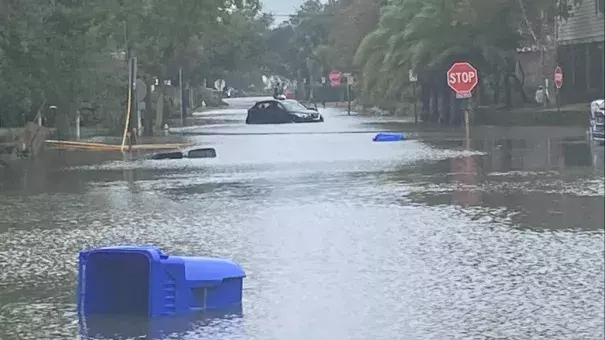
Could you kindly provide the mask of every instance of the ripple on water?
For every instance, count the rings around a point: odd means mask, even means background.
[[[298,163],[290,159],[271,165],[264,162],[253,166],[245,155],[240,159],[216,159],[214,164],[189,160],[189,167],[178,169],[175,162],[120,162],[103,165],[105,170],[121,170],[127,166],[150,168],[156,175],[150,179],[131,183],[116,181],[89,183],[86,193],[41,194],[24,198],[2,197],[2,213],[6,218],[0,236],[0,337],[4,340],[23,339],[74,338],[78,322],[73,312],[77,251],[84,248],[124,244],[157,244],[172,255],[199,254],[232,258],[246,269],[243,318],[215,318],[168,338],[181,339],[331,339],[535,339],[539,340],[598,339],[604,337],[604,230],[531,230],[514,228],[517,211],[502,207],[438,205],[429,206],[409,199],[414,190],[437,190],[429,175],[387,185],[396,168],[379,146],[367,162],[358,162],[355,155],[336,155],[328,165],[304,155]],[[403,166],[412,166],[414,162],[456,157],[464,153],[431,151],[418,143],[418,150],[399,150]],[[81,168],[70,171],[96,171]],[[555,176],[547,181],[564,180]]]
[[[236,259],[247,271],[244,320],[235,327],[220,320],[191,331],[184,338],[219,333],[226,338],[269,339],[393,339],[402,334],[421,339],[478,339],[491,337],[546,339],[595,338],[603,334],[603,232],[538,232],[512,230],[506,220],[472,220],[473,211],[449,206],[428,207],[420,205],[403,206],[394,203],[391,192],[375,190],[370,196],[362,193],[371,183],[357,182],[345,198],[325,192],[319,201],[313,202],[282,194],[283,184],[277,184],[266,193],[267,197],[246,203],[227,195],[196,195],[178,204],[171,204],[170,195],[146,196],[144,191],[135,195],[117,187],[98,188],[96,193],[107,198],[92,211],[72,210],[58,211],[53,229],[19,229],[0,235],[0,256],[3,299],[9,302],[0,314],[6,324],[17,325],[5,338],[35,339],[50,332],[75,332],[74,316],[56,312],[64,309],[74,293],[76,250],[83,248],[110,244],[155,243],[173,253],[224,256]],[[34,304],[30,309],[32,290],[41,298],[55,297],[55,301]],[[342,191],[324,182],[324,191]],[[219,331],[231,326],[229,335]],[[28,327],[18,322],[28,319]],[[495,217],[503,211],[492,211]],[[31,318],[32,314],[48,316]]]

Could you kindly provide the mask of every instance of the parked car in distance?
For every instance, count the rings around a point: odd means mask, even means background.
[[[317,122],[323,122],[324,120],[323,116],[316,110],[307,108],[296,100],[288,99],[272,99],[258,102],[252,107],[248,111],[246,120],[246,124],[273,124],[294,123]]]

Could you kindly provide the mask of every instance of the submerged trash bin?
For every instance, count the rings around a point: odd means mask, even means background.
[[[376,135],[373,139],[373,141],[378,142],[379,142],[400,141],[405,140],[405,136],[403,133],[397,132],[381,132]]]
[[[130,247],[107,247],[79,252],[77,303],[78,312],[82,315],[105,314],[125,314],[147,316],[177,315],[192,312],[216,309],[228,309],[241,304],[244,270],[231,260],[203,257],[171,256],[164,254],[156,247]]]
[[[199,328],[201,324],[224,320],[231,320],[243,317],[241,305],[233,309],[223,310],[213,310],[196,313],[188,313],[180,315],[163,317],[130,316],[118,315],[94,315],[84,316],[80,315],[78,322],[78,332],[80,336],[80,340],[115,339],[165,339],[169,334],[172,339],[183,339],[187,337],[187,333]],[[231,327],[241,327],[242,323],[231,323]],[[231,329],[238,332],[243,330]]]

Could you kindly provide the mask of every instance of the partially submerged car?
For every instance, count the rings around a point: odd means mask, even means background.
[[[290,99],[272,99],[258,102],[251,108],[248,111],[246,120],[246,124],[273,124],[294,123],[317,122],[323,122],[324,118],[316,109],[308,108],[298,102],[298,101]]]
[[[591,102],[590,106],[589,123],[589,135],[591,140],[600,142],[601,143],[605,142],[605,99],[600,99]]]

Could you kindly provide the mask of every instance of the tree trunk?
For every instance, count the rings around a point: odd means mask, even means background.
[[[508,108],[512,108],[512,94],[510,80],[509,81],[510,78],[507,73],[503,80],[504,81],[505,99],[505,107]]]
[[[457,105],[459,100],[455,99],[455,94],[451,91],[450,90],[448,97],[449,106],[448,104],[449,112],[449,119],[448,123],[453,126],[457,124]]]
[[[461,101],[456,99],[454,93],[452,93],[451,96],[453,104],[452,119],[452,125],[460,125],[462,118]]]
[[[494,75],[494,85],[493,104],[497,105],[501,103],[500,93],[501,91],[501,83],[502,79],[501,74],[500,72],[496,72]]]
[[[164,115],[164,93],[165,89],[164,80],[162,77],[160,80],[159,78],[159,84],[157,89],[158,93],[158,95],[156,107],[155,128],[159,130],[163,128],[164,119],[163,121]]]
[[[434,84],[432,84],[431,89],[430,118],[430,122],[437,122],[439,117],[439,110],[438,106],[439,100],[439,91],[435,88]]]
[[[485,82],[483,79],[484,74],[480,74],[479,77],[478,87],[479,103],[482,105],[487,105],[487,100],[485,88]]]
[[[445,90],[441,85],[439,89],[438,110],[438,121],[441,125],[446,123],[446,113],[447,109],[446,108],[445,94]]]
[[[449,86],[445,85],[443,89],[443,111],[444,111],[442,115],[443,117],[443,123],[446,124],[450,124],[451,116],[451,96],[452,92]]]
[[[429,121],[430,111],[430,91],[431,93],[430,87],[428,84],[423,82],[421,84],[420,99],[422,104],[420,117],[422,121]]]
[[[511,76],[513,83],[514,88],[519,92],[522,97],[524,103],[528,103],[530,102],[528,97],[524,91],[522,82],[518,79],[516,75],[511,75]]]

